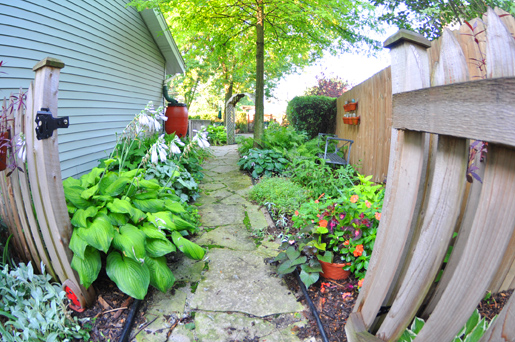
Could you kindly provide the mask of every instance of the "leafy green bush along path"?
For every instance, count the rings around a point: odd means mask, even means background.
[[[202,223],[201,232],[195,241],[208,250],[204,259],[200,261],[183,258],[174,264],[172,271],[176,278],[176,285],[165,294],[156,291],[148,307],[145,318],[150,324],[141,330],[141,326],[134,326],[133,334],[140,331],[136,336],[136,341],[214,341],[301,341],[294,335],[295,327],[307,324],[302,313],[305,309],[288,289],[282,279],[276,277],[273,268],[264,262],[264,258],[275,256],[280,245],[268,242],[257,246],[251,236],[251,231],[259,231],[267,227],[267,222],[260,208],[248,201],[248,193],[252,185],[249,177],[239,171],[237,163],[239,158],[236,145],[211,147],[215,157],[207,161],[204,166],[205,179],[201,185],[203,192],[198,200]]]

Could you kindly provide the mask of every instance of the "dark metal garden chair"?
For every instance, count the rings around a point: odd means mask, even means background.
[[[319,133],[318,136],[319,141],[318,145],[320,148],[320,141],[325,139],[325,146],[324,153],[319,155],[319,157],[325,159],[327,163],[339,165],[348,165],[350,156],[351,148],[354,141],[352,140],[340,138],[333,134]],[[328,152],[328,147],[332,144],[335,148],[334,152]],[[344,159],[337,153],[341,151],[344,155]],[[344,142],[341,146],[337,146],[340,142]],[[333,144],[333,140],[338,142]]]

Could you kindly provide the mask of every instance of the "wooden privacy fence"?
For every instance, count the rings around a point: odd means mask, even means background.
[[[392,68],[393,113],[392,145],[383,213],[374,250],[362,289],[346,326],[348,341],[396,341],[416,315],[427,320],[415,341],[451,341],[472,314],[491,283],[497,279],[513,283],[515,252],[515,72],[515,40],[492,9],[487,12],[486,45],[486,69],[487,79],[471,82],[465,57],[453,34],[446,30],[443,34],[439,62],[430,80],[427,49],[429,42],[413,33],[401,32],[388,39],[384,46],[391,48]],[[512,296],[500,315],[481,341],[515,341],[515,296]],[[483,183],[475,182],[466,196],[465,181],[469,152],[469,138],[489,142],[485,163],[481,163]],[[436,282],[457,225],[459,229],[453,250],[440,280]],[[378,316],[381,306],[391,307],[386,314]],[[463,202],[466,206],[462,219],[458,217]]]
[[[364,174],[373,176],[373,182],[383,182],[387,176],[390,146],[390,139],[392,124],[392,92],[391,71],[389,66],[365,81],[355,86],[337,99],[337,112],[336,133],[341,138],[354,140],[350,163],[362,165],[360,171]],[[485,36],[483,24],[480,19],[474,19],[470,23],[474,30],[465,23],[455,30],[451,31],[460,45],[465,56],[470,74],[470,80],[480,80],[485,73],[478,68],[476,60],[481,60],[482,58],[479,48],[485,53]],[[344,112],[343,106],[346,101],[351,101],[353,98],[359,103],[356,113],[360,118],[360,125],[355,125],[344,124],[342,119]],[[430,75],[434,74],[440,55],[440,51],[442,44],[442,39],[431,40],[431,46],[428,50]],[[505,15],[500,18],[514,36],[515,34],[515,19],[506,12],[496,9],[497,14]],[[475,42],[475,38],[479,41],[479,45]]]
[[[57,131],[48,139],[38,140],[36,136],[36,114],[44,108],[48,108],[53,117],[57,117],[57,101],[60,70],[65,65],[61,61],[51,58],[47,58],[34,65],[35,77],[28,90],[25,110],[17,111],[15,107],[9,113],[10,117],[11,135],[17,137],[24,134],[26,142],[26,163],[18,158],[14,151],[10,151],[21,170],[15,169],[9,177],[5,174],[11,170],[0,172],[0,215],[13,236],[12,240],[16,249],[25,262],[32,261],[41,272],[41,263],[45,264],[45,270],[66,287],[73,291],[78,298],[81,307],[93,301],[93,290],[87,291],[81,286],[77,274],[71,267],[72,253],[68,246],[72,230],[64,196],[59,157]],[[6,99],[4,99],[3,106],[8,107]]]

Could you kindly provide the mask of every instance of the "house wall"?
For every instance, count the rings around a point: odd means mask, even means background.
[[[140,14],[132,7],[126,8],[124,0],[84,0],[79,1],[65,0],[0,0],[0,58],[4,63],[0,70],[6,73],[0,75],[0,98],[7,96],[21,87],[26,90],[34,75],[32,68],[38,61],[48,56],[61,59],[67,65],[61,71],[59,90],[59,116],[70,116],[70,128],[59,130],[59,145],[61,166],[63,179],[87,173],[98,164],[98,159],[105,157],[115,145],[116,133],[120,133],[136,114],[151,100],[158,106],[162,104],[161,89],[165,73],[165,59],[155,43]]]

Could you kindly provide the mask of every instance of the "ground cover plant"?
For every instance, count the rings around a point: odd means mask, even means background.
[[[211,125],[207,127],[207,129],[209,142],[213,145],[220,146],[218,145],[223,145],[227,144],[227,132],[225,126],[217,126]]]
[[[253,178],[257,179],[263,176],[271,176],[281,174],[286,168],[289,161],[284,158],[282,154],[273,150],[250,149],[247,154],[243,155],[238,164],[242,170],[249,172]]]

